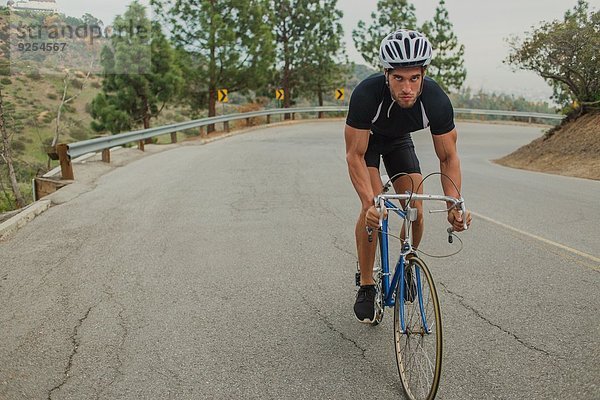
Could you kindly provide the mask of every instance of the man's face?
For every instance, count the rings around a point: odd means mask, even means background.
[[[389,72],[388,77],[390,92],[395,101],[399,104],[401,108],[411,108],[415,103],[420,91],[424,73],[422,67],[411,67],[409,68],[397,68]]]

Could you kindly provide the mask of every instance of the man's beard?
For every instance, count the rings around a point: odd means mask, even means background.
[[[397,104],[402,108],[412,108],[415,104],[418,96],[414,96],[409,100],[402,99],[402,96],[392,92],[392,97]]]

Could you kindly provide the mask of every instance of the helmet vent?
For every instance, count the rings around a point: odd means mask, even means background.
[[[409,38],[405,38],[404,41],[405,53],[407,57],[405,58],[410,58],[411,50],[410,52],[410,47],[411,41]]]

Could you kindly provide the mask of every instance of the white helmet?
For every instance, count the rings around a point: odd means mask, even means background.
[[[430,64],[432,56],[432,46],[426,37],[419,32],[405,29],[400,29],[386,36],[381,42],[379,54],[380,60],[385,69],[392,69],[400,67],[408,67],[421,66],[425,67]]]

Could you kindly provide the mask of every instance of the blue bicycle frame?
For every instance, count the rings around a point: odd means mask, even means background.
[[[399,278],[404,277],[405,262],[406,258],[402,253],[407,250],[408,243],[404,245],[395,267],[391,283],[390,280],[389,258],[388,247],[388,221],[386,217],[382,222],[381,233],[380,247],[382,267],[382,280],[383,300],[384,306],[390,307],[394,307],[395,303],[393,295],[396,285],[400,285],[399,300],[400,314],[401,329],[403,333],[407,330],[404,318],[404,294],[406,289],[405,280]],[[417,284],[417,296],[423,325],[425,332],[430,333],[426,318],[423,302],[420,269],[416,267],[415,272]],[[393,211],[406,221],[406,213],[388,200],[384,200],[387,208]]]

